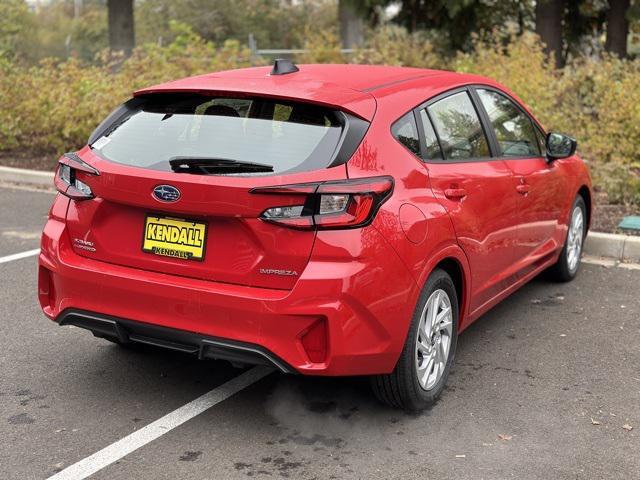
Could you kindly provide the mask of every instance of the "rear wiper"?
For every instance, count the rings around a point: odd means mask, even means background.
[[[246,162],[222,158],[200,157],[177,156],[169,159],[169,163],[173,171],[177,173],[211,174],[222,173],[265,172],[273,172],[273,166],[265,164]]]

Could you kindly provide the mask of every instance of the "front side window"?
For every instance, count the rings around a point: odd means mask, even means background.
[[[343,122],[338,112],[316,105],[255,98],[215,98],[189,94],[153,95],[121,119],[116,121],[90,146],[107,160],[127,165],[165,171],[172,171],[171,159],[193,159],[204,162],[237,162],[264,165],[271,168],[258,168],[253,171],[280,173],[327,168],[338,146],[343,130]]]
[[[539,146],[540,146],[541,155],[544,156],[546,155],[546,136],[544,135],[542,131],[536,128],[535,131]]]
[[[409,112],[394,123],[391,130],[393,136],[402,144],[413,153],[419,156],[420,154],[420,142],[414,115],[413,112]]]
[[[476,111],[467,92],[462,92],[448,96],[428,107],[428,112],[438,136],[445,160],[459,160],[490,157],[490,153],[487,139]]]
[[[531,119],[507,97],[492,90],[477,89],[478,95],[493,127],[500,149],[501,156],[506,157],[514,156],[531,157],[537,157],[541,155],[539,142]]]

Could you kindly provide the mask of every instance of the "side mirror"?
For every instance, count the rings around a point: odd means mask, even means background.
[[[547,134],[546,143],[547,156],[550,161],[569,157],[575,154],[577,146],[577,142],[574,138],[558,133],[552,133]]]

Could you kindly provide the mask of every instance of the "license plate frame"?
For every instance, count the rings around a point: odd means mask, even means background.
[[[142,235],[142,252],[156,256],[181,260],[203,262],[205,258],[208,233],[208,224],[202,221],[152,213],[147,213],[145,217]]]

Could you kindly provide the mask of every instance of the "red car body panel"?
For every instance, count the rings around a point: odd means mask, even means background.
[[[80,256],[73,250],[64,220],[64,211],[70,200],[58,195],[44,231],[40,259],[40,302],[46,315],[53,319],[68,308],[107,313],[113,316],[261,345],[301,372],[331,375],[363,375],[373,370],[384,371],[393,365],[402,348],[405,322],[382,323],[392,316],[410,318],[413,306],[401,301],[404,297],[416,297],[418,288],[397,255],[374,228],[347,231],[347,238],[340,232],[327,231],[319,233],[311,260],[291,291],[242,286],[181,277],[110,264]],[[321,317],[329,322],[330,360],[319,364],[310,362],[299,341],[300,335]],[[385,281],[388,275],[394,282]]]
[[[104,160],[86,147],[79,153],[100,171],[100,176],[85,175],[81,176],[95,193],[97,198],[90,202],[72,202],[67,217],[67,227],[71,238],[87,239],[89,234],[97,250],[91,253],[76,244],[71,244],[77,254],[110,263],[125,265],[141,269],[222,282],[281,289],[290,289],[296,280],[296,276],[266,276],[259,273],[260,269],[287,265],[288,269],[301,272],[308,262],[315,236],[314,232],[288,229],[276,229],[257,218],[268,206],[294,204],[295,197],[274,198],[249,194],[250,188],[300,182],[337,180],[346,178],[345,165],[283,177],[218,177],[215,182],[207,181],[207,177],[195,175],[177,175],[171,172],[154,172],[152,177],[147,170],[117,164]],[[139,255],[145,215],[155,211],[206,221],[209,230],[207,250],[236,251],[234,256],[207,255],[203,262],[178,261],[158,256]],[[184,192],[179,202],[159,204],[150,193],[156,185],[170,183]],[[113,232],[128,232],[118,236]],[[91,225],[91,231],[87,233],[87,225]]]
[[[345,65],[303,65],[295,75],[271,76],[267,67],[202,75],[140,90],[136,95],[176,92],[221,93],[295,100],[340,109],[371,122],[365,136],[346,164],[308,172],[254,177],[228,177],[178,174],[131,167],[107,161],[85,146],[77,155],[100,172],[99,176],[77,173],[97,197],[84,202],[57,195],[43,233],[40,258],[39,299],[45,315],[55,320],[71,308],[261,346],[301,373],[317,375],[365,375],[391,372],[402,350],[418,296],[431,271],[442,264],[457,271],[460,309],[459,331],[541,271],[556,262],[565,239],[571,204],[581,188],[590,199],[591,183],[587,169],[577,156],[552,162],[539,158],[510,160],[497,158],[473,163],[432,163],[420,161],[391,135],[391,125],[409,111],[443,92],[468,85],[489,85],[517,97],[496,82],[483,77],[417,69]],[[348,230],[297,230],[274,226],[258,218],[266,208],[297,203],[295,196],[250,194],[252,188],[325,181],[376,177],[384,175],[394,178],[394,192],[381,206],[370,225]],[[140,254],[144,216],[151,211],[201,220],[208,224],[207,257],[200,263]],[[326,325],[327,354],[323,362],[313,362],[301,339],[319,322]],[[179,202],[161,205],[150,195],[155,185],[173,184],[184,194]],[[297,273],[290,276],[261,276],[260,269],[285,267]],[[463,188],[465,197],[452,198],[447,191]],[[92,242],[96,251],[84,249],[82,241]],[[518,188],[525,183],[529,188],[525,195]]]

